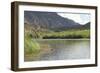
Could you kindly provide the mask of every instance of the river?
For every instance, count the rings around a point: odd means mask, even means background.
[[[50,40],[52,39],[48,40],[44,39],[46,40],[37,40],[38,43],[43,44],[49,45],[49,49],[45,51],[44,52],[43,54],[39,55],[39,59],[38,57],[35,61],[39,61],[50,60],[64,60],[79,59],[86,59],[90,58],[90,40],[86,39],[82,40],[76,39],[72,39],[66,40],[68,39],[64,40],[66,39],[60,40],[52,40],[54,39]],[[30,61],[29,59],[28,61]]]

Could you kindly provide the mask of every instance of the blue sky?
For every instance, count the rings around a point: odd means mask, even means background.
[[[78,13],[59,13],[57,14],[63,17],[71,19],[78,23],[81,23],[79,24],[83,25],[87,23],[90,21],[90,14],[86,14]]]

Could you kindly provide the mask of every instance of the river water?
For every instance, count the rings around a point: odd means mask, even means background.
[[[51,40],[38,40],[38,43],[43,44],[45,44],[49,45],[50,49],[46,51],[46,52],[41,55],[40,56],[37,60],[36,58],[36,61],[51,60],[64,60],[79,59],[89,59],[90,57],[90,40],[85,39],[87,40],[80,40],[78,39],[72,40],[73,39],[69,40],[65,39],[67,40],[63,39],[64,40],[55,40],[51,39],[53,40],[49,39]],[[47,52],[48,51],[50,52]]]

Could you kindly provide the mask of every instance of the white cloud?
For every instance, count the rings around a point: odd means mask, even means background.
[[[71,19],[78,23],[82,24],[82,25],[88,22],[89,22],[89,16],[88,14],[88,17],[85,18],[88,18],[87,20],[82,18],[82,17],[86,15],[84,14],[78,14],[66,13],[59,13],[57,14],[63,17]]]

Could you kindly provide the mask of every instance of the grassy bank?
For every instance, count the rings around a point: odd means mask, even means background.
[[[35,54],[39,52],[40,51],[40,47],[39,43],[36,42],[35,39],[33,40],[30,35],[30,33],[25,33],[25,34],[24,38],[25,36],[24,43],[25,47],[24,45],[25,51],[25,55],[28,55],[26,54],[30,55],[34,55]],[[34,54],[33,54],[33,53],[34,53]]]
[[[73,39],[78,38],[76,39],[81,38],[90,38],[90,30],[66,30],[68,31],[57,32],[53,32],[44,34],[43,37],[45,39],[57,39],[55,38],[62,39],[69,39],[67,38]]]
[[[29,36],[35,39],[75,39],[86,38],[90,38],[90,30],[89,29],[85,29],[83,30],[69,30],[57,32],[51,31],[46,32],[42,31],[38,31],[34,33],[33,32],[35,31],[29,32]]]
[[[24,39],[24,61],[29,61],[33,60],[31,61],[38,59],[42,54],[50,52],[51,48],[48,44],[45,43],[45,44],[41,42],[39,42],[35,39],[30,36],[30,32],[25,32]]]

